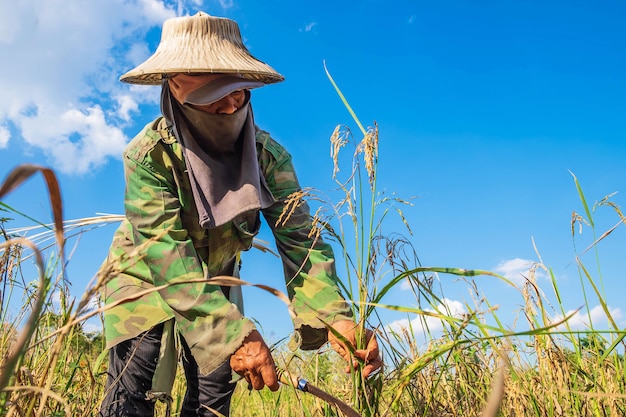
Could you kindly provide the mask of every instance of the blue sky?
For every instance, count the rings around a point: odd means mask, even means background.
[[[615,192],[610,201],[623,207],[626,184],[626,49],[626,4],[619,1],[445,1],[427,2],[370,0],[346,2],[314,1],[263,1],[49,0],[0,3],[0,167],[0,178],[21,162],[53,167],[60,179],[67,219],[122,212],[123,179],[120,155],[126,143],[158,113],[158,88],[120,84],[118,77],[148,57],[158,43],[163,20],[199,10],[237,20],[249,51],[284,75],[287,81],[253,91],[256,122],[291,150],[302,185],[330,192],[334,187],[328,139],[337,124],[348,124],[354,132],[358,131],[325,75],[324,62],[363,123],[380,127],[378,188],[411,200],[414,206],[402,208],[414,233],[410,238],[423,265],[487,269],[519,281],[533,262],[541,261],[553,270],[568,311],[584,305],[570,225],[573,211],[585,216],[571,173],[578,177],[590,205]],[[623,276],[626,266],[624,225],[597,246],[607,302],[620,323],[624,325]],[[68,276],[77,297],[81,294],[106,254],[114,225],[83,235],[72,256]],[[246,289],[246,309],[271,337],[282,337],[290,330],[286,310],[274,298]],[[3,202],[44,222],[51,218],[41,178],[33,178]],[[478,278],[478,287],[511,323],[522,302],[520,295],[489,278]],[[283,273],[277,260],[251,253],[244,266],[244,279],[280,287]],[[466,287],[450,276],[438,276],[455,312],[472,299]],[[595,238],[620,220],[610,208],[600,206],[595,217]],[[399,287],[387,300],[389,304],[414,304],[411,294]],[[587,226],[574,239],[579,252],[594,240],[593,230]],[[599,280],[594,250],[581,258]],[[551,282],[539,273],[539,284],[552,299]],[[595,325],[606,328],[606,320],[597,313]],[[593,296],[589,300],[590,311],[599,304]],[[402,231],[393,221],[387,232]],[[384,319],[390,322],[404,317],[391,314]],[[269,240],[266,228],[261,237]]]

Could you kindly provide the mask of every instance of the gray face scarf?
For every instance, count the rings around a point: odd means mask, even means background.
[[[232,114],[210,114],[186,105],[181,105],[171,94],[168,83],[164,81],[162,85],[161,110],[182,147],[194,199],[199,215],[200,225],[206,229],[217,227],[248,211],[263,209],[272,205],[275,201],[259,168],[256,150],[254,119],[250,102],[250,93],[246,92],[246,104]]]

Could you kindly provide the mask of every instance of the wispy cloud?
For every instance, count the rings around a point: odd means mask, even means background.
[[[149,53],[144,45],[144,35],[149,28],[161,25],[164,20],[176,14],[160,0],[98,0],[87,2],[80,0],[48,1],[22,0],[7,7],[0,6],[0,53],[5,64],[0,67],[0,127],[0,147],[6,147],[9,141],[17,141],[44,152],[52,166],[62,172],[80,174],[102,165],[110,158],[119,156],[128,138],[122,131],[144,99],[154,99],[143,94],[134,94],[132,89],[117,82],[118,76],[147,57]]]
[[[416,316],[413,320],[403,319],[392,322],[387,325],[389,330],[400,334],[403,330],[412,331],[414,335],[423,335],[428,332],[433,333],[439,332],[443,330],[444,321],[442,318],[431,316]],[[454,317],[458,318],[463,316],[467,312],[462,302],[445,298],[442,303],[437,306],[438,307],[424,310],[437,315],[447,317]]]
[[[8,142],[10,137],[10,133],[8,129],[4,126],[0,126],[0,149],[6,148],[8,146]]]
[[[498,273],[515,283],[520,285],[524,284],[529,275],[534,272],[536,279],[544,276],[542,270],[536,268],[538,262],[519,258],[514,258],[514,259],[502,261],[494,268],[494,272]]]
[[[224,9],[228,9],[233,7],[234,5],[234,1],[232,0],[219,0],[219,2],[220,6]],[[197,6],[201,6],[202,5],[202,1],[196,1]]]
[[[415,15],[411,15],[407,20],[408,24],[413,24],[415,22],[416,18],[416,16]]]
[[[598,305],[587,311],[582,310],[577,312],[573,310],[566,312],[565,316],[559,315],[552,319],[552,324],[561,321],[565,317],[574,314],[567,322],[570,328],[574,330],[595,329],[603,329],[607,328],[609,321],[607,316],[602,306]],[[614,321],[619,322],[623,319],[623,314],[620,308],[608,308],[609,313]],[[559,326],[560,329],[565,329],[566,325],[564,324]]]
[[[311,22],[307,24],[302,28],[299,30],[302,32],[311,32],[317,26],[317,22]]]

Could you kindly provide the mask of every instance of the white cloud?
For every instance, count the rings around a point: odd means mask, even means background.
[[[607,328],[609,323],[608,318],[602,306],[598,305],[587,311],[580,311],[573,313],[577,310],[571,310],[566,312],[565,316],[560,315],[555,317],[551,322],[554,323],[561,321],[565,317],[574,314],[569,320],[567,322],[570,328],[574,330],[583,330],[592,328],[597,329]],[[609,308],[609,313],[614,321],[618,322],[622,320],[623,314],[619,308]],[[566,328],[565,324],[558,326],[558,329],[563,330]]]
[[[410,320],[406,319],[398,320],[388,324],[389,330],[400,334],[404,330],[412,330],[415,335],[420,335],[428,332],[433,333],[443,330],[444,320],[438,317],[422,315]],[[466,314],[466,310],[463,304],[459,301],[444,298],[443,303],[438,305],[436,309],[426,309],[426,311],[442,316],[459,318]]]
[[[412,281],[415,281],[415,276],[411,276],[413,277],[408,277],[402,280],[400,285],[400,289],[405,291],[414,289],[416,286],[416,284],[412,284]],[[439,274],[435,272],[432,276],[433,277],[438,281],[439,281]]]
[[[234,1],[232,0],[219,0],[219,3],[221,7],[225,10],[233,7],[234,5]],[[197,6],[201,6],[202,5],[202,1],[199,0],[195,2]]]
[[[117,97],[116,100],[118,108],[117,109],[117,114],[121,119],[125,121],[129,121],[132,112],[137,112],[139,106],[136,100],[132,96],[127,94],[124,94]]]
[[[142,16],[151,22],[162,22],[169,18],[174,17],[175,13],[173,10],[173,6],[178,6],[177,9],[180,14],[184,9],[184,1],[171,2],[174,3],[171,7],[167,7],[164,1],[148,0],[141,0],[138,2],[141,10]],[[192,1],[195,5],[200,5],[202,1]]]
[[[304,26],[305,27],[299,30],[302,32],[311,32],[317,24],[317,22],[310,22]]]
[[[160,27],[163,21],[175,15],[174,6],[178,7],[187,2],[166,2],[154,0],[21,0],[17,2],[0,2],[0,56],[4,57],[0,71],[0,126],[10,124],[17,128],[12,140],[22,139],[31,147],[39,149],[47,156],[52,167],[67,173],[82,173],[102,165],[111,157],[118,156],[128,139],[122,130],[131,119],[131,113],[138,111],[140,103],[147,102],[154,103],[154,96],[133,89],[117,81],[120,75],[148,56],[149,52],[143,38],[149,28]],[[8,130],[4,127],[0,132],[0,146],[8,144]]]
[[[6,148],[8,146],[8,142],[10,138],[10,134],[9,130],[5,127],[0,125],[0,149]]]
[[[82,323],[83,332],[86,334],[94,334],[101,333],[103,329],[101,323],[97,321],[93,320],[89,321],[87,321]]]
[[[506,260],[501,262],[494,268],[494,272],[498,273],[506,278],[519,285],[523,285],[526,281],[526,278],[530,277],[531,273],[534,273],[536,278],[539,278],[543,276],[540,270],[536,268],[537,262],[531,260],[527,260],[519,258],[514,258],[516,259]]]

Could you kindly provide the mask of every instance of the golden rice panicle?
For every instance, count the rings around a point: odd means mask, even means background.
[[[314,215],[312,219],[312,226],[310,231],[308,235],[309,238],[313,238],[316,241],[321,234],[325,226],[325,222],[322,217],[322,207],[318,207],[316,210]]]
[[[582,216],[575,211],[572,212],[571,221],[571,233],[573,237],[576,233],[576,225],[578,225],[578,233],[581,234],[583,233],[583,226],[585,225],[589,226],[589,222]]]
[[[375,121],[374,127],[370,127],[357,148],[357,153],[363,153],[364,160],[369,179],[370,187],[374,188],[375,173],[378,154],[378,126]]]
[[[285,205],[277,221],[276,222],[276,226],[284,226],[293,214],[296,209],[304,203],[304,199],[309,193],[304,190],[299,190],[289,195],[285,201]]]
[[[336,174],[340,171],[338,159],[339,151],[343,147],[347,144],[350,133],[349,129],[345,126],[341,125],[337,125],[332,134],[330,138],[331,146],[331,158],[333,161],[333,172],[332,177],[336,179]]]

